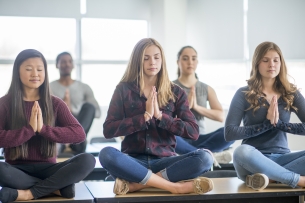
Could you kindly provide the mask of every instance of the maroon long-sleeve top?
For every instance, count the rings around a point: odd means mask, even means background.
[[[66,104],[60,99],[52,95],[53,108],[55,121],[55,126],[44,125],[39,133],[35,133],[33,129],[29,124],[19,129],[11,130],[9,126],[10,126],[11,116],[10,108],[11,100],[10,96],[6,95],[0,99],[0,148],[4,148],[6,161],[10,164],[42,163],[43,162],[56,163],[56,157],[45,158],[41,155],[40,148],[42,137],[46,138],[50,141],[58,143],[80,143],[86,139],[85,133],[82,127],[76,119],[70,112]],[[9,152],[8,148],[19,146],[28,141],[28,156],[26,159],[22,159],[12,160],[8,159]],[[27,120],[30,120],[32,108],[34,104],[34,101],[24,101],[25,112]]]
[[[166,106],[159,108],[162,112],[162,117],[161,121],[154,119],[150,120],[149,124],[145,122],[144,115],[146,104],[146,97],[140,94],[140,90],[136,83],[121,82],[116,88],[112,97],[109,108],[106,120],[104,124],[104,137],[109,138],[121,136],[125,136],[121,148],[122,152],[132,155],[133,154],[148,154],[160,157],[164,157],[176,155],[175,150],[176,142],[175,135],[190,139],[197,140],[199,135],[199,129],[194,116],[189,107],[186,93],[178,86],[173,84],[172,90],[176,98],[174,103],[171,99]]]

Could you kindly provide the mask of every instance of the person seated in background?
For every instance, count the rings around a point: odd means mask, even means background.
[[[224,118],[224,113],[215,91],[212,87],[200,81],[199,80],[195,72],[198,64],[197,52],[192,46],[185,46],[180,49],[177,56],[178,72],[178,79],[173,82],[185,90],[188,96],[189,107],[195,116],[197,124],[199,125],[199,131],[200,135],[197,140],[191,140],[176,136],[177,141],[176,152],[179,154],[184,154],[202,148],[212,151],[216,160],[214,165],[229,163],[232,159],[232,153],[229,149],[230,146],[234,141],[227,142],[224,137],[224,128],[220,128],[213,132],[206,134],[205,133],[204,117],[217,121],[223,122]],[[210,109],[206,108],[209,101]]]
[[[146,38],[139,41],[135,46],[131,55],[130,60],[124,75],[121,81],[117,86],[112,97],[106,119],[103,126],[105,138],[110,138],[122,136],[125,137],[121,144],[121,151],[111,147],[106,147],[102,149],[99,155],[99,159],[101,164],[111,175],[115,179],[114,190],[114,194],[125,194],[128,192],[134,192],[149,187],[154,187],[181,194],[192,193],[196,193],[203,194],[213,189],[213,183],[211,179],[203,177],[198,177],[210,169],[213,163],[212,156],[207,150],[201,149],[179,156],[175,152],[175,148],[176,142],[175,135],[192,139],[197,139],[199,135],[199,130],[193,115],[188,107],[187,95],[180,87],[172,83],[169,79],[163,50],[160,44],[155,40],[151,38]]]
[[[47,66],[46,60],[42,54],[36,50],[32,49],[27,49],[19,53],[14,63],[11,84],[7,95],[0,98],[0,148],[4,148],[5,163],[0,161],[0,202],[5,203],[16,201],[23,201],[35,199],[46,196],[53,193],[66,198],[73,198],[75,195],[75,186],[74,184],[84,179],[95,167],[95,158],[90,154],[83,153],[75,156],[61,163],[56,163],[56,143],[79,143],[86,139],[85,133],[82,127],[69,110],[64,102],[60,99],[50,94]]]
[[[99,118],[101,115],[101,111],[97,101],[94,96],[92,89],[88,85],[76,80],[71,79],[71,73],[74,67],[73,59],[70,53],[66,52],[62,52],[57,56],[56,61],[56,66],[59,70],[60,76],[59,80],[54,81],[50,83],[51,93],[56,96],[62,99],[67,105],[71,112],[76,118],[82,126],[87,136],[91,126],[94,118]],[[73,154],[77,154],[85,152],[87,143],[87,139],[85,141],[79,144],[60,145],[58,151],[59,155],[64,151],[66,147],[70,147]]]
[[[305,187],[305,151],[291,152],[288,146],[287,137],[286,133],[301,135],[305,135],[305,100],[303,96],[294,84],[290,83],[288,79],[287,69],[283,55],[279,47],[274,42],[263,42],[256,47],[252,60],[252,68],[249,80],[247,80],[248,85],[237,90],[232,100],[226,120],[225,125],[225,138],[230,141],[243,139],[242,144],[235,149],[233,156],[233,163],[239,178],[245,182],[247,186],[257,190],[261,190],[265,188],[269,182],[279,182],[295,188],[296,186]],[[302,123],[289,123],[291,112],[295,113]],[[240,125],[243,120],[243,126]]]

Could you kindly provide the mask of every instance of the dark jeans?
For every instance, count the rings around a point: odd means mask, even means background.
[[[0,162],[0,187],[7,187],[15,189],[30,189],[35,199],[48,195],[55,191],[82,180],[94,169],[95,165],[95,158],[91,154],[87,154],[83,153],[75,156],[66,161],[59,163],[54,164],[52,163],[39,163],[33,164],[11,165],[5,162]]]
[[[194,150],[202,148],[210,150],[212,152],[219,152],[230,147],[234,142],[235,141],[231,141],[227,142],[224,137],[224,128],[219,128],[219,129],[215,131],[208,134],[202,135],[200,135],[198,139],[196,141],[188,139],[185,139],[178,136],[176,136],[176,149],[175,149],[178,154],[185,154],[194,151]]]
[[[85,131],[86,137],[91,127],[93,120],[95,117],[95,108],[92,104],[88,103],[84,103],[81,109],[79,114],[76,117],[76,118],[79,122]],[[71,144],[69,145],[74,155],[78,154],[83,153],[86,151],[87,140],[84,141],[84,142],[77,144]],[[65,145],[61,145],[59,151],[59,153],[63,152],[65,148]]]
[[[159,157],[151,155],[144,155],[131,156],[127,155],[116,149],[111,147],[106,147],[101,150],[99,155],[99,159],[101,164],[115,179],[116,177],[121,178],[130,182],[134,182],[138,183],[145,184],[150,177],[151,173],[156,173],[161,172],[162,176],[166,179],[172,182],[194,178],[199,176],[210,169],[213,163],[213,159],[209,152],[202,150],[198,150],[179,156],[163,157]]]

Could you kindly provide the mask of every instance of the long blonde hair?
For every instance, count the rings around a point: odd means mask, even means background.
[[[274,90],[278,91],[281,95],[283,100],[287,103],[285,110],[289,110],[292,108],[297,111],[297,108],[293,106],[294,94],[297,90],[296,86],[288,81],[288,76],[286,64],[282,53],[279,47],[275,43],[271,42],[263,42],[256,47],[253,57],[252,62],[252,69],[250,75],[250,79],[247,81],[249,89],[248,91],[245,91],[246,95],[246,99],[251,105],[247,110],[253,109],[253,112],[260,108],[259,99],[262,96],[267,96],[263,92],[263,87],[261,74],[259,72],[258,67],[262,59],[268,51],[273,50],[277,52],[280,57],[281,66],[279,74],[276,76],[275,81],[273,85]],[[264,101],[262,106],[266,106]]]
[[[153,45],[157,46],[160,49],[162,60],[161,70],[158,72],[156,86],[158,93],[158,101],[159,107],[163,107],[167,105],[170,100],[175,101],[175,97],[172,91],[172,82],[170,81],[166,67],[166,63],[163,50],[161,46],[155,39],[151,38],[144,38],[138,42],[135,46],[133,50],[126,70],[120,82],[136,82],[140,89],[140,95],[142,95],[144,91],[144,73],[143,69],[144,57],[145,50],[149,47]]]

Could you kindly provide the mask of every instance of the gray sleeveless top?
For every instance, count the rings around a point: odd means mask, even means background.
[[[207,106],[208,89],[208,85],[199,81],[197,81],[197,83],[195,85],[196,92],[197,104],[201,106],[206,108]],[[205,129],[204,116],[201,115],[197,112],[192,109],[191,110],[191,111],[194,115],[196,119],[196,121],[199,127],[199,131],[200,135],[205,134]],[[180,83],[178,79],[176,80],[175,80],[172,82],[180,86],[185,91],[187,95],[189,94],[191,89],[186,87]]]

